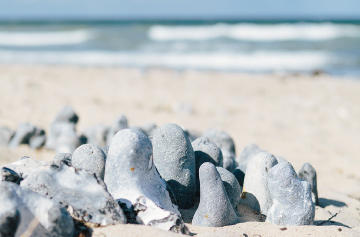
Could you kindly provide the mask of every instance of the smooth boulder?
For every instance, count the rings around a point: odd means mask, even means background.
[[[218,172],[219,173],[227,194],[232,205],[235,211],[237,211],[237,206],[239,203],[242,191],[242,188],[238,182],[235,176],[231,172],[224,168],[220,167],[216,167],[216,168]]]
[[[193,206],[196,192],[196,170],[195,157],[193,149],[189,139],[181,127],[175,124],[167,124],[160,127],[154,131],[152,142],[153,146],[153,157],[155,165],[162,178],[165,179],[173,192],[176,200],[180,208],[189,208]]]

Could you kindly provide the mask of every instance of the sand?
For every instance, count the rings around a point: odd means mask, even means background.
[[[204,228],[188,225],[192,233],[204,236],[360,236],[360,105],[360,80],[330,77],[326,75],[313,76],[297,75],[251,75],[236,73],[177,71],[158,69],[139,70],[135,69],[62,66],[0,65],[0,125],[6,125],[14,129],[21,122],[27,121],[47,129],[58,110],[67,104],[73,106],[80,116],[79,131],[97,123],[110,124],[121,114],[125,114],[132,126],[141,125],[152,122],[159,124],[173,122],[199,133],[213,127],[223,129],[232,135],[236,143],[237,155],[247,144],[254,143],[276,155],[283,156],[291,162],[296,170],[300,169],[303,163],[310,162],[318,171],[318,187],[321,207],[316,208],[316,225],[338,213],[331,221],[318,226],[289,227],[285,230],[278,226],[266,223],[248,222],[221,228]],[[94,236],[175,236],[174,234],[145,226],[133,225],[119,225],[95,230]],[[25,146],[16,149],[0,148],[0,164],[5,164],[26,155],[39,160],[51,160],[54,152],[44,150],[34,151]]]

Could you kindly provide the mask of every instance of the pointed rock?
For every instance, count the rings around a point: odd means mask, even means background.
[[[167,182],[174,194],[177,202],[180,208],[189,208],[193,206],[196,192],[196,169],[194,152],[188,137],[178,125],[174,124],[167,124],[160,127],[154,132],[152,143],[153,143],[153,156],[155,165],[161,176]]]
[[[9,144],[10,147],[16,147],[22,144],[29,144],[29,142],[30,138],[34,135],[36,131],[36,127],[33,125],[29,123],[21,123],[18,127],[16,131]]]
[[[270,196],[267,180],[269,169],[278,163],[276,158],[271,154],[267,152],[260,152],[253,157],[248,163],[244,182],[243,191],[241,198],[240,203],[251,208],[255,211],[264,215],[267,215],[268,210],[272,204],[272,200]]]
[[[192,222],[193,225],[205,226],[214,227],[220,227],[235,224],[239,222],[240,220],[233,208],[233,207],[227,195],[225,187],[223,186],[223,182],[216,168],[212,163],[207,162],[202,164],[199,171],[200,179],[200,202],[198,208],[195,213]]]
[[[310,225],[313,223],[315,212],[315,208],[311,198],[311,189],[310,184],[306,181],[302,181],[298,178],[296,173],[290,163],[286,162],[281,162],[270,169],[268,176],[268,185],[273,204],[268,211],[266,221],[280,225]]]
[[[317,205],[319,205],[318,193],[317,188],[317,176],[315,168],[309,163],[305,163],[299,171],[299,178],[300,178],[310,183],[311,188],[312,192],[313,202]]]
[[[166,230],[170,230],[182,233],[187,233],[187,229],[182,220],[179,212],[176,206],[172,204],[166,184],[157,171],[152,159],[152,145],[148,137],[138,129],[123,129],[116,134],[113,138],[109,148],[105,169],[105,177],[104,179],[109,191],[115,199],[119,200],[129,210],[133,209],[136,216],[136,222],[141,224],[150,225]]]
[[[79,147],[73,152],[72,157],[72,165],[73,167],[78,169],[82,169],[92,174],[96,174],[97,177],[103,180],[104,178],[105,166],[106,156],[102,149],[92,144],[84,144]]]
[[[245,147],[240,154],[240,155],[236,160],[238,164],[239,169],[245,173],[246,171],[247,164],[251,158],[255,156],[258,153],[264,151],[255,144],[250,144]]]

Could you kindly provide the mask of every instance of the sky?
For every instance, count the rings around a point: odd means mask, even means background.
[[[295,18],[360,18],[360,0],[246,0],[248,1],[240,0],[0,0],[0,19],[84,19],[88,18],[92,19],[135,18],[228,18],[265,18],[269,17],[286,18],[290,17]]]

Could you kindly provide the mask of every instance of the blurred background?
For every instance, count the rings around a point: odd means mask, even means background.
[[[0,63],[63,64],[139,67],[143,68],[154,67],[163,67],[182,70],[187,69],[249,72],[254,73],[282,72],[299,73],[319,73],[323,72],[336,75],[360,75],[360,4],[358,0],[346,0],[342,1],[332,0],[296,0],[292,1],[282,0],[271,1],[267,0],[246,1],[232,0],[221,1],[211,0],[184,0],[180,1],[158,0],[105,0],[100,2],[93,0],[1,0],[0,5]]]

